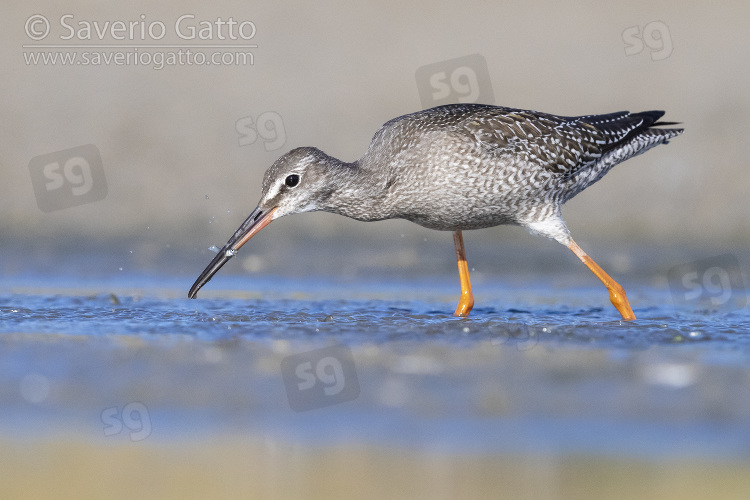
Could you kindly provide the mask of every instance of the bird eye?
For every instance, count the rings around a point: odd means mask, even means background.
[[[294,187],[298,185],[300,179],[299,175],[295,174],[290,174],[290,175],[286,177],[285,182],[286,186],[290,187]]]

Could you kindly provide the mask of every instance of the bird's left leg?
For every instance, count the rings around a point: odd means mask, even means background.
[[[469,275],[462,235],[462,231],[458,230],[453,232],[453,236],[457,259],[461,289],[461,293],[457,307],[454,316],[467,317],[473,308],[474,302]]]

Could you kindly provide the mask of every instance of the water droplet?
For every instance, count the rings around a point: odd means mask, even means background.
[[[220,250],[221,249],[214,245],[213,245],[209,247],[208,250],[215,253],[218,253]]]
[[[228,249],[227,251],[226,249],[225,256],[228,258],[230,258],[236,255],[237,251],[233,249]]]

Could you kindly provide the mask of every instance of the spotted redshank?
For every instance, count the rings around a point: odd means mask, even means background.
[[[610,299],[625,320],[636,319],[623,288],[589,257],[573,240],[561,216],[561,205],[601,178],[614,166],[682,133],[683,129],[657,127],[676,124],[658,121],[663,111],[627,112],[568,117],[512,108],[473,104],[458,104],[442,106],[402,116],[389,121],[378,130],[364,156],[355,162],[345,163],[313,147],[297,148],[283,155],[264,173],[261,201],[194,283],[187,297],[195,298],[199,289],[253,236],[272,221],[286,215],[314,211],[327,211],[362,221],[374,221],[397,218],[406,219],[428,228],[452,232],[458,264],[461,292],[455,316],[468,316],[474,303],[461,231],[507,224],[521,225],[532,233],[549,237],[568,247],[601,281],[608,290]]]

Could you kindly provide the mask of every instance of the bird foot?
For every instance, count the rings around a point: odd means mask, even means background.
[[[613,305],[620,313],[624,321],[631,321],[636,319],[625,293],[624,289],[618,285],[617,287],[613,286],[609,289],[609,294],[610,300]]]
[[[458,303],[454,316],[461,317],[467,317],[472,309],[474,304],[473,297],[469,291],[468,296],[463,294]]]

